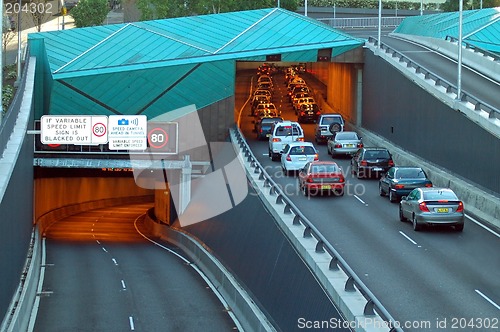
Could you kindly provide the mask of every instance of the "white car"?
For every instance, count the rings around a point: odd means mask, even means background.
[[[304,142],[304,132],[302,128],[298,122],[286,121],[282,121],[284,122],[275,123],[271,130],[271,134],[269,137],[269,157],[274,161],[278,161],[281,154],[286,145],[293,142]]]
[[[322,143],[326,143],[333,135],[334,137],[334,132],[340,132],[344,130],[344,121],[342,115],[337,113],[325,113],[320,116],[316,124],[315,133],[315,140],[318,144]]]
[[[319,156],[317,150],[311,142],[293,142],[286,145],[281,156],[281,166],[284,174],[287,175],[292,171],[297,171],[302,169],[308,162],[317,161],[319,160]]]

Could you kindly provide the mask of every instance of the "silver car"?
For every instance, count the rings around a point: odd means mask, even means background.
[[[454,226],[455,230],[461,232],[464,227],[464,207],[463,203],[452,190],[448,188],[427,187],[413,189],[407,196],[403,196],[400,202],[399,209],[399,216],[401,221],[411,220],[414,231],[418,231],[425,225],[445,225]]]
[[[281,156],[281,166],[284,174],[287,175],[291,172],[294,172],[302,169],[308,162],[317,161],[319,160],[319,156],[317,151],[313,144],[309,142],[293,142],[286,145]]]
[[[363,146],[361,138],[356,132],[352,131],[343,131],[338,133],[330,139],[329,139],[327,143],[327,147],[328,153],[332,155],[332,159],[336,155],[351,155],[357,152]]]

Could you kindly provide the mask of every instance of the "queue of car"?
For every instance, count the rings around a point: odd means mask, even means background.
[[[415,231],[421,230],[424,225],[452,225],[456,231],[462,231],[464,227],[464,204],[450,188],[434,187],[422,167],[395,165],[392,155],[386,148],[364,146],[362,139],[355,131],[344,131],[345,121],[340,113],[323,113],[312,97],[313,93],[302,78],[292,69],[285,69],[285,82],[290,101],[297,116],[297,121],[284,120],[281,116],[264,116],[256,122],[255,127],[258,139],[268,139],[268,154],[272,161],[280,161],[282,170],[285,175],[296,174],[298,188],[304,195],[328,193],[333,193],[337,196],[343,196],[345,187],[345,176],[339,165],[334,161],[319,160],[318,150],[313,143],[304,141],[304,131],[300,123],[311,122],[316,123],[314,138],[316,144],[326,144],[328,154],[335,158],[341,155],[351,156],[350,165],[351,173],[359,179],[378,178],[379,196],[388,196],[390,202],[399,202],[399,220],[411,222]],[[272,86],[272,81],[265,78],[266,84]]]

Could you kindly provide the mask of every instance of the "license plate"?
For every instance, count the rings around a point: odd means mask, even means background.
[[[379,167],[375,167],[374,166],[373,171],[383,171],[383,169]]]
[[[345,147],[350,148],[354,147],[354,144],[346,144]]]
[[[438,208],[437,207],[436,212],[441,213],[447,213],[449,212],[449,208]]]
[[[270,137],[272,135],[269,133],[265,135],[267,136],[265,137]]]
[[[321,188],[323,190],[331,189],[331,186],[329,185],[322,185]]]
[[[298,160],[301,161],[307,161],[307,157],[299,157]]]

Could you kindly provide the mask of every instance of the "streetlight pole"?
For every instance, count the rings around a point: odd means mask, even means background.
[[[462,15],[463,9],[463,0],[459,0],[459,27],[458,48],[458,58],[457,79],[457,97],[456,97],[459,101],[461,98],[461,86],[462,66],[462,40],[463,36],[462,27],[463,19]]]
[[[378,20],[378,39],[377,48],[380,49],[381,39],[381,20],[382,4],[382,0],[379,0]]]
[[[420,16],[424,15],[423,14],[423,0],[421,0],[420,3]]]
[[[308,2],[309,1],[305,0],[305,15],[307,18],[308,14]]]

